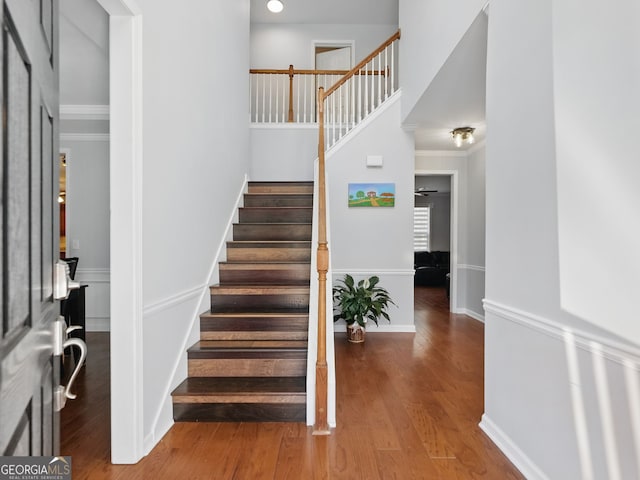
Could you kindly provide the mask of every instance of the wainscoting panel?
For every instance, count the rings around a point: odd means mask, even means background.
[[[576,328],[577,321],[559,314],[557,319],[546,318],[486,299],[485,356],[485,413],[481,427],[528,478],[640,479],[640,347],[628,344],[614,336],[588,327]]]
[[[484,321],[484,309],[482,304],[485,293],[485,267],[476,265],[464,264],[458,264],[457,268],[458,278],[458,296],[456,313],[463,313],[479,321]]]
[[[89,285],[85,290],[85,302],[86,330],[89,331],[101,332],[110,331],[110,270],[106,269],[78,268],[74,279],[82,285]]]

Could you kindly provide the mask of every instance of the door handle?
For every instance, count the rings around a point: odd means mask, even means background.
[[[69,265],[63,260],[59,259],[55,264],[54,281],[54,300],[62,300],[67,299],[71,291],[80,288],[80,283],[71,279],[70,274]]]
[[[54,411],[60,411],[65,405],[67,399],[74,399],[78,396],[70,391],[87,356],[87,348],[86,344],[82,339],[74,337],[68,338],[69,332],[83,328],[79,326],[74,326],[67,328],[63,317],[59,317],[54,323],[54,355],[62,356],[66,348],[73,347],[79,348],[81,355],[66,385],[58,385],[54,391]]]

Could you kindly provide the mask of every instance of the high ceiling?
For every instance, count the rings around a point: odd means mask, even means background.
[[[417,150],[459,150],[453,143],[450,132],[457,127],[475,127],[474,136],[477,142],[482,141],[486,135],[485,105],[486,101],[486,77],[487,17],[481,12],[445,63],[406,120],[406,125],[416,125],[415,140]],[[460,150],[470,149],[472,145],[465,145]]]
[[[283,0],[285,8],[280,14],[274,14],[268,11],[266,7],[267,0],[251,0],[251,23],[282,23],[317,24],[398,24],[398,0],[325,0],[321,1],[315,0]]]
[[[416,150],[465,150],[473,147],[466,144],[459,149],[453,143],[450,133],[455,127],[474,126],[476,141],[483,141],[486,133],[485,110],[487,20],[482,12],[461,40],[404,123],[415,129]],[[321,2],[314,0],[283,0],[285,7],[280,14],[270,13],[266,7],[266,0],[251,0],[251,23],[343,24],[398,24],[398,0],[325,0]]]

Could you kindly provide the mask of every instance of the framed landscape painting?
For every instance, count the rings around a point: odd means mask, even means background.
[[[348,183],[348,207],[394,207],[395,203],[395,183]]]

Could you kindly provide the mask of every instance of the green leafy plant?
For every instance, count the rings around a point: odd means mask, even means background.
[[[364,328],[368,320],[372,320],[378,326],[378,318],[383,317],[390,321],[390,317],[386,311],[389,304],[396,305],[391,299],[387,290],[377,285],[380,279],[376,276],[372,276],[368,279],[361,280],[356,284],[352,276],[346,273],[344,280],[338,280],[338,285],[333,286],[333,297],[336,308],[334,308],[334,322],[343,318],[349,327],[356,323],[361,327]]]

